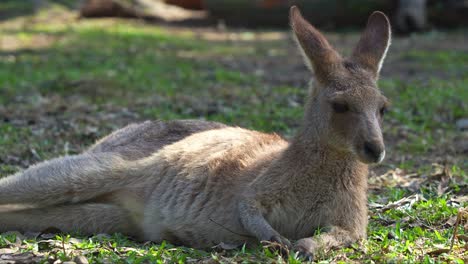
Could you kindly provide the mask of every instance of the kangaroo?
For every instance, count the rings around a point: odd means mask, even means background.
[[[306,64],[315,74],[316,82],[307,101],[303,122],[297,133],[289,142],[275,134],[268,134],[213,122],[188,120],[147,122],[130,125],[105,137],[81,154],[61,157],[43,162],[0,180],[0,230],[39,231],[52,226],[66,232],[78,231],[87,234],[119,232],[139,239],[160,242],[165,239],[170,243],[198,248],[209,248],[222,242],[237,245],[257,243],[261,241],[273,241],[311,257],[319,251],[346,246],[366,237],[367,215],[367,186],[368,164],[381,162],[385,154],[381,125],[388,102],[378,89],[376,82],[390,42],[391,33],[389,21],[383,13],[375,12],[370,16],[365,30],[351,56],[345,59],[336,52],[323,35],[303,18],[298,8],[294,6],[290,10],[290,24]],[[321,230],[319,235],[313,236],[317,229]]]

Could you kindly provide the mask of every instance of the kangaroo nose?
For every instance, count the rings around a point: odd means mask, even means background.
[[[367,141],[367,142],[364,143],[364,151],[366,155],[371,160],[374,162],[379,163],[383,160],[385,156],[385,152],[384,147],[380,144]]]

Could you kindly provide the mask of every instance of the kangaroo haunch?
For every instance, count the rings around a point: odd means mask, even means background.
[[[130,125],[109,135],[81,154],[58,158],[38,164],[18,173],[0,180],[0,230],[39,231],[52,226],[66,232],[79,231],[85,234],[120,232],[143,240],[162,241],[200,248],[207,248],[223,242],[231,244],[256,243],[263,240],[275,241],[290,247],[289,239],[296,241],[293,248],[308,256],[319,250],[345,246],[366,236],[367,215],[366,198],[368,164],[382,161],[385,154],[381,125],[387,102],[377,87],[378,74],[390,42],[390,26],[387,18],[382,12],[374,12],[369,18],[367,26],[350,58],[342,58],[321,33],[307,22],[296,7],[290,9],[290,23],[306,64],[315,74],[316,82],[308,98],[301,127],[290,142],[274,134],[267,134],[207,121],[159,121]],[[316,228],[323,228],[320,235],[313,236]]]

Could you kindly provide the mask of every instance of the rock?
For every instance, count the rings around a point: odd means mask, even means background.
[[[462,130],[460,131],[468,130],[468,118],[464,118],[457,120],[456,125],[457,129]]]

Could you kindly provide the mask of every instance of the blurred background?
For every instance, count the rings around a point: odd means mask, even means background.
[[[120,16],[158,18],[165,20],[184,20],[182,12],[177,13],[174,8],[169,11],[169,4],[192,10],[200,10],[205,11],[204,17],[223,21],[232,25],[238,25],[251,27],[274,26],[287,26],[287,13],[288,7],[294,4],[300,6],[302,11],[315,25],[328,28],[345,27],[351,27],[364,24],[365,18],[371,11],[380,10],[390,15],[398,32],[405,33],[427,29],[434,26],[457,27],[468,25],[468,2],[464,0],[342,0],[166,0],[162,1],[152,0],[89,0],[82,3],[81,15],[87,17],[110,16]]]
[[[375,10],[384,11],[392,20],[394,37],[382,70],[379,87],[393,103],[384,123],[384,135],[387,147],[387,156],[383,164],[372,167],[369,183],[371,204],[388,204],[410,196],[411,205],[421,192],[428,201],[418,200],[415,216],[409,217],[396,207],[385,214],[371,206],[370,244],[376,245],[356,255],[364,261],[372,254],[378,262],[404,262],[411,259],[420,264],[422,259],[403,246],[425,236],[419,243],[431,248],[432,243],[446,243],[450,238],[453,217],[459,207],[467,204],[468,186],[468,1],[458,0],[217,0],[0,0],[0,177],[8,175],[37,162],[57,156],[81,152],[101,137],[129,123],[152,119],[206,119],[268,132],[275,132],[287,138],[296,131],[300,123],[309,80],[313,75],[303,64],[288,27],[288,9],[293,3],[299,6],[307,20],[316,25],[342,54],[349,55],[357,42],[370,13]],[[380,234],[394,229],[396,221],[406,228],[423,220],[424,232],[418,229],[405,245],[397,239],[391,240],[393,249],[381,249]],[[460,259],[467,254],[459,250]]]
[[[388,169],[404,168],[413,171],[421,167],[431,170],[433,162],[467,168],[467,100],[468,68],[467,1],[455,0],[440,1],[346,0],[163,0],[1,0],[0,5],[0,132],[4,135],[0,140],[0,174],[4,175],[35,162],[61,154],[79,152],[98,138],[126,124],[148,119],[203,118],[268,131],[275,131],[287,137],[294,133],[300,121],[307,84],[312,75],[303,65],[288,28],[288,8],[297,3],[308,20],[324,32],[334,46],[344,54],[349,54],[356,42],[370,12],[381,9],[391,18],[395,37],[383,69],[380,87],[394,103],[385,128],[388,145],[394,149],[379,173]]]
[[[385,11],[392,20],[395,37],[382,73],[380,86],[394,103],[385,129],[388,145],[396,150],[387,158],[388,166],[380,166],[381,170],[401,168],[417,169],[421,167],[432,168],[432,163],[451,164],[466,168],[467,141],[466,135],[468,67],[467,1],[456,0],[438,1],[409,0],[405,1],[377,0],[308,0],[84,0],[1,0],[0,5],[0,131],[4,136],[0,139],[0,174],[7,174],[35,162],[61,154],[79,152],[98,138],[128,123],[148,119],[203,118],[268,131],[275,131],[287,137],[294,133],[300,121],[307,84],[312,75],[303,65],[288,28],[288,8],[297,3],[306,18],[324,32],[336,48],[347,55],[356,43],[370,13],[375,10]]]

